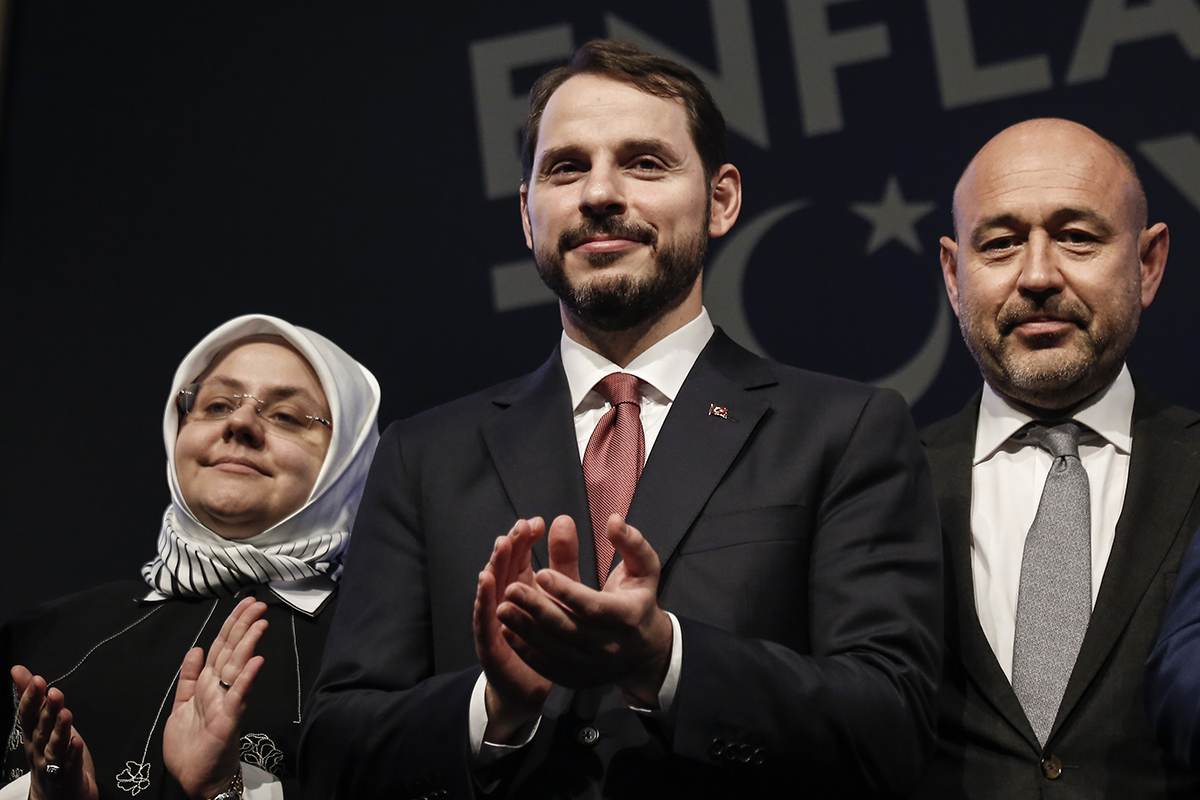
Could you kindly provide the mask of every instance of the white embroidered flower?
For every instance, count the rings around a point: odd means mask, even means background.
[[[134,796],[149,787],[150,783],[149,773],[151,765],[147,762],[141,763],[127,760],[125,769],[116,776],[118,787]]]

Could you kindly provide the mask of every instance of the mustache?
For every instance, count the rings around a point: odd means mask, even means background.
[[[1090,322],[1091,316],[1085,306],[1074,300],[1065,299],[1060,296],[1053,296],[1041,304],[1025,298],[1003,307],[997,317],[998,329],[1001,335],[1008,335],[1020,325],[1036,317],[1048,316],[1072,323],[1081,328],[1086,327]]]
[[[657,233],[651,226],[632,222],[615,217],[602,217],[586,220],[579,225],[564,231],[559,238],[559,251],[563,252],[577,247],[589,239],[598,236],[607,236],[615,238],[623,238],[652,246],[657,245]]]

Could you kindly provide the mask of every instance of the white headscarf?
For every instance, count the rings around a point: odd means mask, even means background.
[[[194,347],[177,369],[164,413],[163,430],[172,503],[166,510],[158,542],[158,556],[142,568],[143,577],[160,597],[230,596],[243,586],[268,583],[275,587],[322,576],[336,580],[378,438],[377,419],[381,393],[374,375],[324,336],[271,316],[254,314],[234,318],[215,329]],[[179,425],[176,394],[203,373],[223,349],[244,338],[262,334],[280,335],[308,360],[318,378],[329,404],[333,424],[331,442],[311,494],[304,506],[267,530],[244,540],[226,540],[200,523],[184,501],[176,472],[174,454]],[[317,592],[321,601],[330,589]]]

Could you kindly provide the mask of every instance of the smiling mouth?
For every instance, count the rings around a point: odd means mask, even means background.
[[[559,239],[560,252],[577,249],[583,252],[599,253],[616,252],[640,245],[654,246],[657,241],[657,235],[652,227],[609,217],[596,220],[590,220],[570,230],[563,232]]]
[[[235,458],[223,458],[211,463],[209,467],[225,472],[237,474],[260,474],[266,476],[271,475],[267,471],[250,460]]]
[[[585,240],[572,248],[587,253],[601,253],[616,252],[637,246],[643,243],[635,239],[623,238],[598,238]]]
[[[1050,339],[1065,335],[1076,329],[1082,330],[1087,328],[1089,316],[1077,303],[1060,301],[1046,306],[1041,306],[1030,303],[1015,304],[1003,310],[997,320],[1001,335],[1005,336],[1016,333],[1025,337]]]
[[[1064,333],[1079,326],[1075,320],[1055,317],[1035,316],[1017,322],[1012,329],[1028,336],[1039,336],[1054,335]]]

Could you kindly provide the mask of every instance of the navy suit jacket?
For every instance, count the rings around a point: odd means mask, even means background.
[[[1185,555],[1166,614],[1160,638],[1147,664],[1147,709],[1160,740],[1178,763],[1200,769],[1200,536],[1194,536]]]
[[[682,621],[683,659],[677,694],[668,715],[647,717],[625,707],[615,687],[576,691],[554,687],[533,742],[502,764],[498,793],[516,797],[769,797],[786,787],[815,796],[901,795],[920,774],[933,739],[932,705],[941,659],[941,549],[928,469],[903,402],[895,393],[773,364],[742,349],[718,331],[701,354],[675,400],[644,469],[628,517],[654,546],[663,565],[658,602]],[[302,740],[308,795],[315,797],[469,797],[475,792],[469,773],[468,703],[478,673],[471,619],[478,575],[499,536],[519,517],[571,515],[581,530],[581,573],[595,585],[589,516],[565,373],[557,351],[538,372],[391,426],[383,437],[365,490],[342,582],[342,597]],[[549,563],[544,540],[534,548],[535,569]],[[711,403],[728,408],[728,418],[708,414]]]
[[[1139,387],[1133,411],[1131,460],[1125,497],[1113,545],[1086,635],[1045,749],[1039,743],[983,631],[976,611],[971,562],[971,472],[980,395],[976,395],[960,414],[926,428],[921,433],[934,476],[946,549],[946,661],[938,701],[938,748],[928,775],[914,796],[932,800],[1038,798],[1150,798],[1197,797],[1199,786],[1192,775],[1170,763],[1154,740],[1143,706],[1143,668],[1159,630],[1165,603],[1186,546],[1200,518],[1200,414],[1165,404]]]

